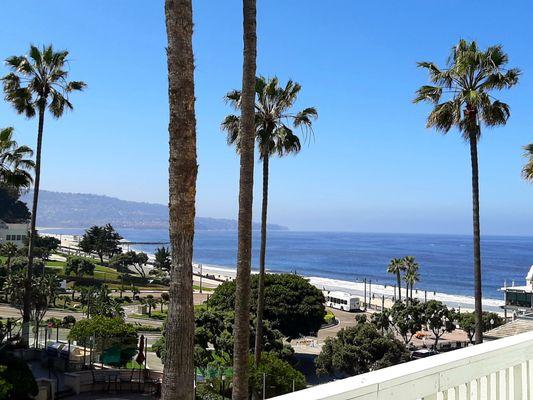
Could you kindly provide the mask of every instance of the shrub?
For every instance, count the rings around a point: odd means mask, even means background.
[[[324,317],[324,324],[329,325],[335,323],[336,319],[335,320],[335,316],[331,310],[328,310],[325,316]]]
[[[306,381],[304,375],[291,366],[289,363],[278,358],[275,354],[269,353],[262,353],[261,361],[258,367],[254,366],[252,357],[250,360],[250,379],[249,377],[250,392],[255,394],[255,398],[261,398],[263,386],[263,373],[266,377],[266,398],[282,395],[293,391],[293,382],[295,390],[300,390],[306,388]]]
[[[73,326],[76,322],[76,318],[75,317],[71,315],[68,315],[64,317],[62,321],[62,325],[65,327],[69,327]]]
[[[7,391],[8,395],[6,399],[24,400],[29,399],[38,394],[38,387],[33,375],[27,364],[22,360],[4,351],[0,351],[0,358],[0,371],[0,384],[3,386],[0,392]]]
[[[230,400],[230,399],[226,397],[221,395],[215,391],[215,389],[206,383],[201,383],[196,386],[195,394],[196,400]]]

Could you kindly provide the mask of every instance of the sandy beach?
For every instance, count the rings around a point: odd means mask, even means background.
[[[437,292],[425,292],[415,288],[413,296],[421,301],[428,300],[437,300],[441,301],[450,307],[459,308],[463,311],[471,311],[474,307],[474,298],[470,297]],[[306,276],[313,285],[322,290],[338,290],[361,296],[361,299],[364,295],[364,282],[351,282],[320,277]],[[367,298],[372,298],[372,304],[380,307],[382,302],[382,297],[384,297],[385,307],[390,307],[394,293],[394,287],[390,285],[380,285],[372,284],[371,286],[367,284]],[[236,274],[236,270],[231,268],[212,265],[202,264],[202,268],[203,274],[209,274],[221,279],[233,279]],[[502,311],[500,307],[504,304],[503,300],[489,299],[483,299],[483,310],[501,313]],[[194,264],[194,272],[199,274],[200,270],[199,264]],[[405,288],[402,288],[402,296],[405,296]],[[258,273],[254,269],[251,273]]]
[[[415,287],[413,296],[421,301],[428,300],[437,300],[441,301],[450,307],[466,311],[474,310],[474,297],[457,295],[447,293],[419,290]],[[365,292],[365,284],[362,282],[355,282],[312,276],[308,276],[302,275],[308,278],[311,284],[322,290],[339,290],[363,297]],[[383,301],[386,307],[390,307],[394,293],[394,287],[390,285],[374,284],[370,285],[367,283],[366,288],[367,298],[371,298],[371,304],[380,307]],[[215,277],[219,281],[234,279],[236,272],[235,268],[228,267],[209,264],[203,264],[193,263],[194,273],[199,275],[201,271],[204,276],[208,274]],[[75,235],[62,235],[47,233],[45,229],[42,234],[58,237],[61,241],[61,246],[72,248],[76,248],[80,237]],[[503,300],[497,299],[483,298],[483,310],[501,313],[502,311],[500,307],[504,304]],[[129,249],[129,245],[123,245],[124,251]],[[153,261],[153,254],[148,254],[150,261]],[[402,297],[405,296],[405,288],[402,288]],[[151,269],[151,266],[146,266],[147,270]],[[252,273],[257,273],[257,270],[253,270]],[[208,283],[215,283],[217,282],[211,281]]]

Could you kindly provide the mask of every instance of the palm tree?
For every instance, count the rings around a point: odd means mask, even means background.
[[[313,108],[306,108],[296,114],[290,111],[301,88],[299,84],[289,80],[284,87],[280,87],[277,77],[268,80],[261,76],[256,78],[255,91],[256,95],[255,110],[255,136],[259,151],[259,156],[263,166],[263,174],[260,261],[256,323],[255,348],[254,352],[255,364],[259,365],[261,355],[263,322],[266,243],[269,169],[269,160],[272,155],[284,156],[293,153],[298,153],[301,148],[300,140],[288,125],[292,124],[295,128],[302,127],[305,134],[312,128],[312,119],[317,117],[317,111]],[[236,115],[228,115],[221,124],[223,130],[227,132],[227,143],[235,146],[237,151],[240,152],[240,118]],[[235,109],[239,109],[241,98],[241,91],[233,90],[226,95],[226,99]]]
[[[254,170],[255,102],[255,87],[257,44],[256,19],[256,0],[243,0],[243,63],[240,130],[240,168],[239,191],[238,240],[234,330],[233,386],[232,400],[248,400],[249,396],[249,369],[248,365],[250,325],[249,321],[250,313],[250,297],[251,293],[250,282],[252,235],[253,176]]]
[[[418,66],[427,70],[432,85],[424,85],[418,89],[414,102],[427,102],[435,106],[427,118],[427,128],[435,128],[445,134],[455,127],[459,130],[465,140],[469,142],[470,149],[472,176],[474,271],[476,329],[476,344],[482,342],[482,294],[479,207],[478,141],[481,135],[481,125],[491,127],[505,125],[510,115],[509,105],[494,98],[493,91],[512,87],[517,84],[520,72],[517,68],[507,69],[508,57],[500,45],[488,47],[485,51],[480,50],[476,43],[461,40],[452,50],[446,68],[442,69],[432,62],[419,62]]]
[[[38,125],[33,198],[29,235],[27,279],[25,286],[25,292],[23,322],[23,342],[27,343],[29,331],[25,328],[30,321],[31,282],[33,271],[33,252],[36,234],[35,230],[40,182],[41,160],[41,155],[45,113],[47,109],[56,118],[60,118],[66,109],[74,109],[69,99],[69,94],[74,91],[80,91],[87,85],[82,81],[68,81],[68,72],[65,68],[68,61],[68,51],[55,51],[51,45],[45,46],[41,49],[31,45],[28,56],[13,56],[6,59],[6,64],[12,71],[2,78],[6,101],[12,104],[17,112],[30,118],[38,114]]]
[[[410,300],[413,300],[413,290],[415,283],[419,281],[420,277],[418,270],[419,270],[419,264],[416,262],[414,257],[410,256],[407,256],[402,259],[404,266],[405,272],[404,276],[404,280],[406,283],[406,297],[409,295]]]
[[[528,160],[526,164],[524,166],[522,170],[522,177],[527,181],[532,182],[533,180],[533,143],[532,143],[525,146],[524,147],[525,152],[524,155]]]
[[[0,129],[0,185],[14,188],[18,191],[29,188],[33,182],[31,173],[36,164],[29,158],[33,156],[33,150],[27,146],[19,146],[17,142],[13,139],[13,135],[14,129],[11,127]]]
[[[393,258],[390,262],[387,268],[387,272],[396,275],[397,282],[398,288],[398,301],[401,301],[401,273],[405,270],[405,266],[403,260],[398,258]]]
[[[167,56],[169,92],[169,222],[172,261],[170,269],[170,278],[168,316],[166,327],[166,353],[162,390],[162,400],[188,400],[194,397],[194,363],[193,359],[194,337],[194,318],[192,276],[192,266],[197,168],[194,69],[194,59],[192,43],[193,27],[192,0],[165,0],[165,13],[167,37]]]

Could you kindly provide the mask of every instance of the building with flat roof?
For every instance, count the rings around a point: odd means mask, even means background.
[[[29,225],[28,223],[8,223],[0,220],[0,244],[9,242],[13,243],[19,247],[22,247],[27,236],[28,235]]]
[[[532,265],[525,279],[525,285],[521,286],[514,286],[516,285],[508,286],[506,285],[500,289],[504,292],[504,306],[505,316],[509,313],[514,316],[532,315],[533,311],[533,267]]]

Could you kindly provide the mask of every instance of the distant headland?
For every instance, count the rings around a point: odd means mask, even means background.
[[[93,225],[103,225],[110,222],[115,228],[145,228],[155,229],[168,228],[168,207],[162,204],[128,201],[102,195],[60,192],[41,190],[39,196],[38,226],[45,227],[84,228]],[[228,231],[237,230],[237,221],[232,219],[226,219],[203,217],[196,217],[196,230],[224,230]],[[24,195],[22,199],[31,209],[32,191]],[[268,224],[269,230],[288,230],[288,228],[280,225]],[[253,229],[260,229],[260,223],[254,223]]]

